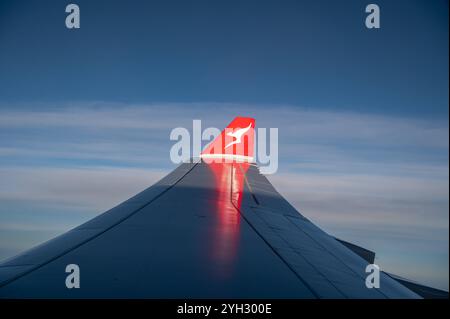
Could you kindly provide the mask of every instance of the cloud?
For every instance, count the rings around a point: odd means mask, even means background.
[[[202,119],[204,128],[208,126],[223,127],[238,113],[256,117],[258,127],[278,127],[280,136],[280,158],[286,162],[281,168],[293,164],[310,165],[315,164],[341,166],[346,163],[374,162],[380,159],[384,162],[407,161],[445,161],[448,157],[445,152],[448,147],[448,122],[444,120],[426,120],[410,118],[399,118],[348,112],[314,111],[309,109],[289,106],[263,106],[231,104],[164,104],[132,105],[104,103],[81,103],[77,105],[70,104],[59,108],[33,109],[18,111],[11,107],[4,106],[0,120],[0,150],[1,160],[12,162],[16,159],[22,162],[30,158],[71,161],[103,161],[102,166],[107,160],[116,165],[130,165],[168,167],[167,162],[169,150],[172,144],[168,139],[171,129],[180,126],[192,128],[192,119]]]
[[[0,185],[0,200],[37,202],[51,203],[63,207],[87,207],[95,211],[106,210],[155,183],[168,172],[160,170],[137,169],[108,167],[82,168],[52,168],[32,167],[30,168],[0,168],[0,174],[2,181]]]
[[[314,174],[279,174],[268,177],[276,187],[288,200],[308,217],[330,227],[357,227],[383,232],[388,228],[396,227],[403,233],[413,237],[417,235],[417,228],[429,231],[431,236],[442,236],[448,228],[448,183],[446,179],[425,179],[421,177],[356,175],[322,175],[318,176]],[[438,230],[445,231],[437,234],[431,231]]]

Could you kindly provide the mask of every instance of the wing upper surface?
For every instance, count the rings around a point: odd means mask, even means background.
[[[382,272],[380,289],[366,289],[365,284],[365,260],[321,230],[300,214],[280,195],[254,165],[242,164],[209,164],[201,163],[183,164],[156,184],[114,208],[61,236],[0,264],[0,297],[7,298],[257,298],[414,298],[418,296]],[[80,268],[80,289],[67,289],[65,285],[65,266],[76,263]]]

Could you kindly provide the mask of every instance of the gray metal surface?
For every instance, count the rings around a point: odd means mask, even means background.
[[[213,167],[204,163],[182,165],[158,183],[120,205],[65,234],[5,262],[0,265],[0,298],[317,298],[418,298],[416,294],[383,273],[380,289],[368,289],[364,286],[366,261],[312,224],[278,194],[267,179],[253,165],[246,171],[230,164]],[[65,285],[67,264],[77,264],[80,268],[80,289],[68,289]]]
[[[360,256],[369,263],[373,264],[375,260],[375,252],[371,251],[367,249],[354,244],[340,239],[335,237],[334,237],[336,240],[354,252]]]
[[[243,215],[266,242],[271,246],[299,277],[303,279],[312,292],[320,298],[420,298],[420,297],[382,272],[380,274],[380,288],[368,289],[364,283],[367,276],[366,267],[369,263],[360,256],[310,222],[310,221],[298,212],[276,191],[266,177],[260,174],[256,166],[251,166],[246,175],[247,181],[245,194],[249,194],[253,196],[245,196],[240,210]]]

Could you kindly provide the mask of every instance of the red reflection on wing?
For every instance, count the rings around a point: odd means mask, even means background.
[[[207,165],[213,172],[215,179],[215,193],[216,191],[215,204],[217,217],[213,236],[212,247],[212,257],[213,261],[217,266],[218,273],[222,276],[226,278],[232,274],[238,250],[240,225],[240,216],[239,209],[241,205],[245,179],[244,178],[245,173],[248,168],[248,164],[244,163],[211,163]]]

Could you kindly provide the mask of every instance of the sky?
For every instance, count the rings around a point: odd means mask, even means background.
[[[235,115],[254,116],[258,127],[279,127],[279,172],[268,177],[278,190],[303,214],[332,235],[376,251],[378,263],[382,269],[448,291],[449,207],[448,1],[376,1],[381,10],[381,29],[369,30],[364,26],[366,1],[74,1],[81,9],[81,29],[70,30],[65,27],[65,1],[0,1],[0,202],[0,261],[66,231],[110,208],[152,184],[175,167],[169,158],[171,129],[178,127],[192,128],[192,119],[201,119],[204,126],[223,128]]]

